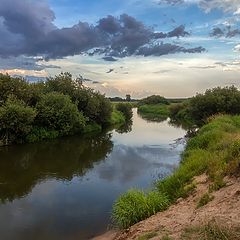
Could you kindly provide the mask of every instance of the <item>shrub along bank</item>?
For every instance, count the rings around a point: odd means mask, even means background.
[[[219,87],[211,89],[206,90],[205,94],[198,94],[192,98],[185,101],[181,103],[176,103],[171,105],[169,109],[170,109],[170,116],[173,120],[177,120],[194,124],[202,126],[205,122],[206,124],[207,119],[213,115],[218,114],[228,114],[235,115],[240,114],[240,91],[236,87],[233,86],[229,87],[225,87],[223,88]]]
[[[169,101],[163,97],[158,95],[154,95],[141,99],[138,103],[138,112],[144,119],[154,121],[162,121],[166,120],[169,116],[170,112],[169,111]]]
[[[17,77],[11,77],[7,75],[0,74],[0,145],[6,145],[14,143],[33,142],[41,140],[80,133],[84,133],[92,131],[99,131],[104,127],[110,124],[120,124],[125,122],[125,116],[120,112],[113,109],[110,101],[103,95],[87,87],[83,86],[82,79],[74,79],[70,73],[62,73],[54,77],[48,78],[46,82],[30,83],[24,79]]]
[[[157,181],[153,190],[148,192],[144,192],[137,190],[131,190],[121,196],[114,204],[112,214],[113,221],[121,228],[126,228],[140,221],[145,219],[159,211],[163,211],[180,197],[186,197],[191,193],[195,186],[192,182],[194,176],[200,175],[206,173],[213,184],[210,187],[209,191],[214,191],[219,189],[225,185],[224,178],[226,175],[239,174],[240,170],[240,116],[220,115],[211,118],[207,124],[200,129],[198,134],[188,141],[186,148],[182,156],[182,160],[178,169],[170,176],[163,180]]]

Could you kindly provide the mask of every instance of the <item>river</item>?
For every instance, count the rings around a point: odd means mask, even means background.
[[[107,230],[110,223],[111,209],[113,203],[120,194],[134,187],[145,189],[150,188],[154,180],[166,177],[178,166],[181,153],[184,147],[183,143],[175,141],[185,135],[185,130],[170,125],[168,120],[160,123],[146,121],[140,117],[134,108],[133,124],[131,128],[125,128],[118,130],[114,130],[94,136],[82,137],[74,136],[33,144],[20,145],[0,148],[0,240],[86,240]]]

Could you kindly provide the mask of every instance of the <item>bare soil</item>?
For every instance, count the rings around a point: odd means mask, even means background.
[[[225,225],[234,226],[240,226],[240,178],[226,178],[226,187],[223,188],[215,192],[209,193],[215,198],[205,205],[199,208],[197,208],[198,203],[202,196],[208,192],[210,183],[208,180],[206,175],[202,175],[195,178],[196,190],[187,199],[178,199],[177,203],[171,206],[168,210],[159,213],[139,223],[124,231],[112,231],[93,239],[96,240],[131,240],[136,239],[145,234],[151,232],[157,232],[158,236],[150,239],[154,240],[161,239],[162,237],[167,235],[171,238],[175,240],[181,239],[181,236],[185,229],[193,226],[197,226],[205,224],[213,219],[223,222]]]

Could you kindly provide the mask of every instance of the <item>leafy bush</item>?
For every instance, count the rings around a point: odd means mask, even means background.
[[[114,109],[112,113],[111,119],[110,122],[112,125],[121,125],[125,123],[125,118],[122,112],[118,111]]]
[[[201,126],[205,123],[207,123],[208,119],[215,115],[224,114],[228,114],[235,115],[240,114],[240,91],[236,87],[233,86],[229,87],[225,87],[223,88],[219,87],[211,89],[206,90],[205,94],[198,94],[194,97],[181,103],[171,104],[169,108],[170,110],[170,117],[174,120],[176,120],[191,123],[191,125],[197,125]]]
[[[59,132],[55,130],[52,130],[46,129],[42,127],[33,127],[32,131],[26,136],[26,140],[27,142],[32,143],[40,141],[47,139],[54,139],[58,137],[59,136]]]
[[[29,132],[31,131],[34,120],[36,115],[36,111],[32,108],[27,106],[26,105],[25,103],[19,100],[9,98],[6,102],[1,108],[0,106],[0,135],[2,140],[4,144],[8,144],[13,143],[19,140],[19,141],[24,139]]]
[[[219,87],[207,90],[204,94],[198,94],[190,100],[190,110],[192,117],[198,121],[208,120],[206,119],[211,116],[219,113],[230,114],[239,114],[240,112],[240,93],[236,87],[232,86],[233,87],[227,87],[221,88]]]
[[[150,104],[169,104],[169,101],[163,97],[159,95],[154,95],[150,96],[140,100],[139,103],[139,105]]]
[[[95,122],[102,125],[107,123],[111,117],[112,109],[111,105],[110,100],[103,95],[98,92],[94,92],[93,89],[88,88],[83,86],[83,79],[81,78],[74,79],[70,73],[62,73],[54,77],[48,78],[46,82],[46,92],[58,92],[70,96],[71,100],[76,103],[79,111],[84,113],[84,116],[88,118],[89,121]]]
[[[36,122],[38,126],[42,127],[46,127],[50,130],[54,130],[59,131],[60,135],[65,135],[74,133],[83,130],[85,123],[85,119],[82,113],[79,112],[76,105],[72,103],[69,96],[58,93],[50,93],[43,95],[41,99],[36,106],[38,113],[36,118]]]
[[[130,104],[126,103],[118,103],[115,107],[117,111],[121,112],[124,116],[127,121],[131,119],[133,115],[132,108],[132,106]]]
[[[12,96],[16,99],[20,100],[26,103],[27,104],[31,104],[31,101],[32,103],[34,97],[36,97],[35,85],[30,85],[25,79],[17,77],[12,77],[8,75],[6,75],[0,74],[0,105],[2,105],[6,102],[8,98]]]
[[[13,118],[13,111],[19,111],[16,116],[19,120],[18,125],[22,120],[23,116],[20,116],[20,110],[15,108],[24,109],[23,114],[30,114],[30,108],[37,117],[34,122],[31,122],[32,130],[22,131],[22,134],[18,133],[14,135],[14,130],[8,130],[6,135],[6,127],[1,127],[0,138],[0,142],[22,142],[27,141],[34,142],[49,138],[55,138],[59,136],[81,132],[100,131],[104,125],[112,124],[111,118],[113,109],[110,100],[103,95],[83,85],[83,78],[81,77],[74,79],[70,73],[63,73],[49,78],[45,82],[31,83],[22,78],[0,74],[0,106],[2,106],[2,115],[0,120],[7,126],[6,112],[10,105],[7,101],[11,98],[16,100],[9,111],[12,111],[11,117]],[[12,126],[9,125],[8,128],[16,129],[16,125],[12,124]],[[26,125],[33,119],[29,116],[29,121],[26,121]],[[123,120],[118,118],[118,121]]]

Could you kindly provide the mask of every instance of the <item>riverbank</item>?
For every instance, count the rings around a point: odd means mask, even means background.
[[[240,239],[240,178],[236,177],[225,177],[226,187],[212,193],[212,200],[199,208],[199,202],[204,194],[207,192],[212,183],[209,179],[206,174],[204,174],[194,178],[194,180],[196,187],[193,193],[188,197],[184,199],[180,197],[168,210],[159,213],[123,231],[115,232],[110,232],[93,239],[96,240],[145,240],[149,239],[156,240],[175,240],[216,239]]]
[[[163,180],[157,181],[153,190],[149,192],[142,192],[138,190],[131,190],[121,196],[116,202],[113,207],[113,218],[118,226],[127,229],[133,225],[154,215],[158,212],[165,212],[170,211],[177,202],[177,207],[182,207],[178,204],[182,199],[186,206],[185,211],[195,202],[194,212],[199,208],[214,200],[219,192],[223,191],[222,198],[222,204],[227,207],[226,213],[231,206],[231,201],[223,197],[225,187],[229,185],[229,178],[233,179],[236,178],[236,182],[230,181],[230,185],[235,184],[236,188],[236,192],[239,191],[239,180],[240,152],[240,116],[219,115],[211,118],[208,123],[200,129],[197,135],[189,140],[185,150],[182,155],[182,159],[180,167],[170,176]],[[205,187],[199,192],[198,176],[202,176],[205,175]],[[174,214],[169,217],[168,222],[175,218]],[[211,215],[205,221],[212,221]],[[184,210],[180,215],[184,218]],[[128,238],[118,238],[121,239],[131,239],[127,234]],[[192,198],[192,203],[189,202],[189,197]],[[202,224],[196,220],[195,223]],[[151,238],[142,238],[146,240]],[[218,207],[216,207],[216,214]]]
[[[140,105],[138,108],[138,112],[141,116],[142,117],[147,120],[156,121],[162,121],[166,120],[169,116],[170,112],[169,109],[169,105],[159,103],[161,104],[150,104]]]

